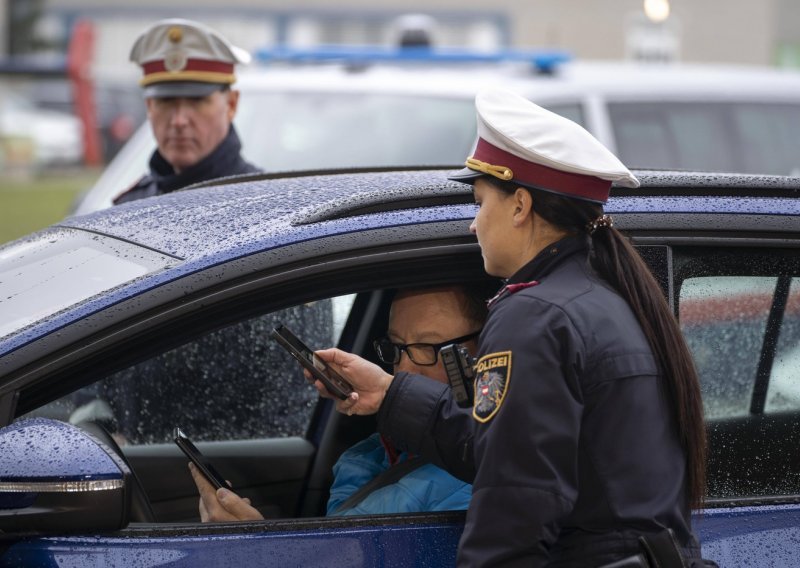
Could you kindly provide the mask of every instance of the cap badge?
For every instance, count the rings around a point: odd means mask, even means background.
[[[476,367],[476,377],[474,385],[474,398],[473,416],[478,422],[486,423],[497,413],[505,397],[510,382],[512,351],[505,351],[486,355],[480,358]]]
[[[471,157],[465,161],[465,166],[473,170],[482,172],[488,174],[505,181],[509,181],[514,177],[511,169],[505,166],[493,165],[476,159]]]
[[[166,53],[164,59],[164,67],[166,71],[174,73],[182,71],[187,65],[188,58],[186,52],[180,49],[174,49]]]
[[[181,28],[177,26],[174,26],[169,29],[167,34],[169,41],[173,43],[177,43],[181,41],[183,36],[183,33]]]

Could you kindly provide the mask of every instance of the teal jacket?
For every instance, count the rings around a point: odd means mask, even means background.
[[[345,451],[333,468],[334,478],[327,507],[327,514],[336,516],[459,510],[467,509],[471,496],[471,485],[457,479],[435,465],[428,463],[410,472],[397,482],[375,490],[354,507],[340,511],[336,509],[362,486],[390,467],[390,451],[383,444],[379,434],[374,434]],[[391,462],[398,463],[408,458],[407,454],[399,453]]]

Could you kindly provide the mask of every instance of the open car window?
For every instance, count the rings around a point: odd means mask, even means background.
[[[266,519],[323,515],[331,479],[330,464],[321,464],[318,476],[314,468],[324,430],[320,416],[329,407],[305,378],[299,363],[269,335],[280,323],[290,328],[313,350],[337,345],[350,318],[356,295],[346,295],[309,301],[255,316],[250,311],[237,321],[230,313],[232,323],[200,334],[189,325],[177,330],[189,339],[181,343],[176,337],[169,345],[179,345],[165,350],[156,339],[143,348],[152,350],[136,363],[103,376],[18,418],[45,416],[69,422],[96,434],[98,427],[110,435],[137,478],[153,512],[153,518],[131,518],[132,522],[198,522],[198,494],[187,467],[187,459],[174,443],[174,428],[179,427],[195,444],[240,496],[248,498]],[[335,459],[336,449],[326,459]]]
[[[179,426],[197,441],[243,440],[270,437],[305,436],[316,404],[317,392],[304,378],[301,368],[282,347],[269,337],[270,330],[282,323],[292,329],[314,348],[336,346],[354,296],[343,296],[307,303],[251,318],[211,332],[171,350],[154,355],[130,367],[98,379],[94,383],[30,413],[25,416],[48,416],[76,424],[86,421],[100,422],[113,433],[121,445],[153,444],[171,442],[174,427]]]

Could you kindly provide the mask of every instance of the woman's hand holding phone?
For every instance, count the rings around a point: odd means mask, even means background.
[[[250,504],[250,499],[240,497],[230,490],[225,488],[215,489],[207,479],[194,464],[190,462],[189,469],[200,494],[199,511],[202,522],[215,522],[260,520],[264,517],[254,508]]]
[[[229,489],[231,485],[219,473],[188,437],[177,426],[174,431],[174,441],[190,460],[189,468],[194,481],[200,494],[199,511],[202,522],[219,522],[263,519],[262,515],[250,505],[249,499],[239,497]]]

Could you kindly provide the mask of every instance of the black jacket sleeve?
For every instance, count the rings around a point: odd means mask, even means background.
[[[582,404],[578,377],[584,364],[581,339],[573,324],[561,309],[549,303],[530,298],[516,298],[496,307],[482,335],[479,351],[485,358],[497,353],[510,353],[507,380],[501,401],[489,420],[480,423],[468,410],[461,409],[450,396],[448,387],[420,376],[397,374],[378,415],[379,430],[401,448],[424,455],[460,479],[473,482],[473,496],[459,549],[458,566],[543,566],[548,562],[550,548],[558,537],[562,522],[572,510],[578,491],[578,457]]]
[[[463,481],[471,483],[475,474],[472,446],[474,421],[469,410],[459,407],[452,398],[448,386],[425,377],[401,372],[396,375],[378,414],[378,430],[400,449],[421,455]]]

